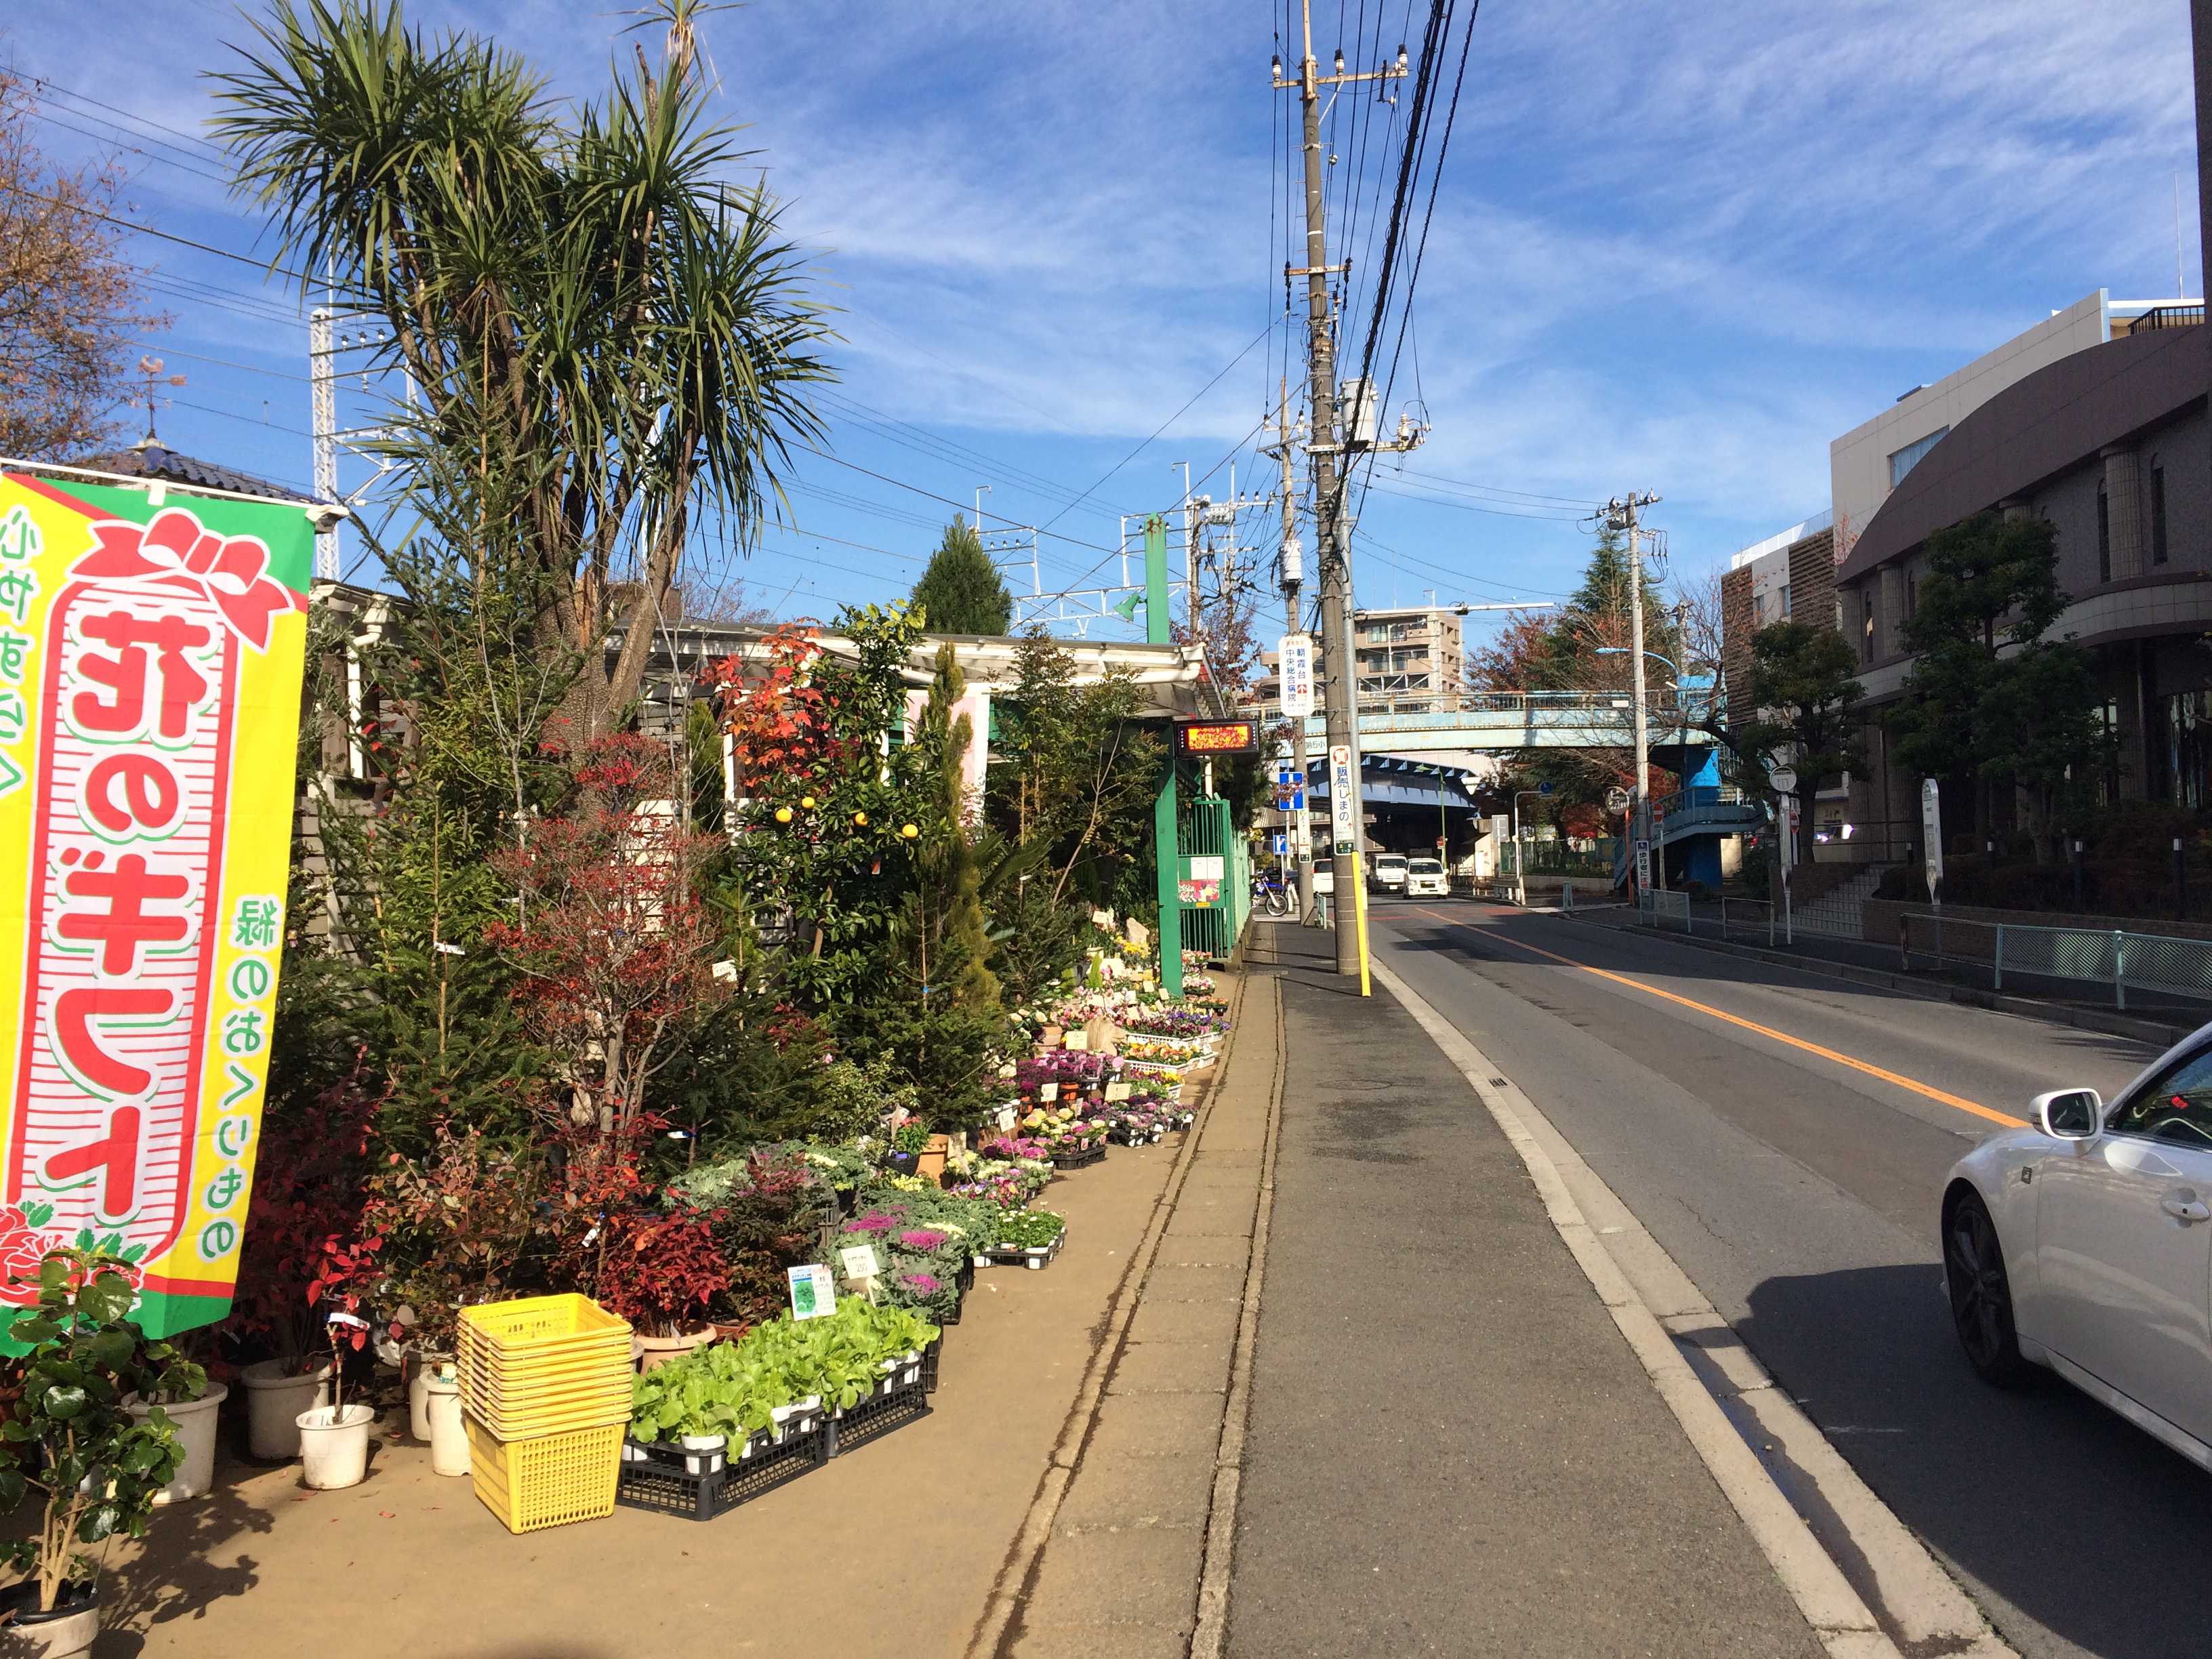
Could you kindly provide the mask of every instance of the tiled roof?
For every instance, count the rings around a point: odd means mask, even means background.
[[[156,444],[90,457],[74,464],[88,470],[125,476],[164,479],[182,483],[288,501],[311,502],[315,497],[235,470],[174,452]]]

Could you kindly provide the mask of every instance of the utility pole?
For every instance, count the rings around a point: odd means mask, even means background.
[[[1608,502],[1607,510],[1611,526],[1626,532],[1630,570],[1635,782],[1633,798],[1634,842],[1647,842],[1652,839],[1643,598],[1638,510],[1662,499],[1649,492],[1640,495],[1632,493]],[[1651,860],[1655,888],[1665,888],[1663,847],[1653,847]]]
[[[335,393],[336,369],[331,307],[327,304],[311,310],[309,327],[313,495],[320,501],[332,502],[339,501],[337,422]],[[334,522],[326,529],[319,529],[315,539],[316,576],[334,580],[340,577],[338,531]]]
[[[1338,972],[1359,975],[1367,991],[1363,809],[1357,736],[1357,667],[1352,637],[1350,568],[1338,464],[1337,404],[1328,276],[1344,268],[1328,264],[1320,99],[1322,88],[1405,77],[1407,70],[1402,45],[1395,64],[1374,71],[1346,72],[1340,52],[1334,74],[1321,76],[1313,54],[1310,0],[1302,0],[1303,51],[1297,77],[1285,80],[1278,58],[1273,74],[1276,89],[1298,88],[1303,119],[1307,264],[1285,276],[1307,277],[1312,427],[1310,441],[1316,506],[1316,568],[1321,591],[1322,641],[1328,666],[1324,684],[1326,726],[1332,761],[1333,867],[1340,900],[1348,878],[1356,926],[1335,929]],[[1349,782],[1348,829],[1337,791]],[[1336,764],[1340,750],[1349,756],[1348,774]]]
[[[1282,535],[1281,585],[1285,599],[1285,633],[1293,635],[1303,632],[1300,600],[1303,572],[1297,537],[1293,431],[1289,416],[1286,378],[1280,387],[1275,453],[1279,462]],[[1313,921],[1318,914],[1317,896],[1314,890],[1312,848],[1305,809],[1296,808],[1290,821],[1290,842],[1297,867],[1297,886],[1302,921]],[[1304,792],[1313,787],[1307,751],[1306,716],[1300,714],[1291,722],[1291,766],[1302,782],[1296,787]]]

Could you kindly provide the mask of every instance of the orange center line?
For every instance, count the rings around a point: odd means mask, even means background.
[[[1499,933],[1486,931],[1484,936],[1590,975],[1698,1012],[1885,1082],[1930,1100],[2004,1127],[2027,1127],[2027,1121],[1769,1026],[1615,972],[1600,969]],[[1455,917],[1424,908],[1420,913],[1455,926],[1468,925]]]

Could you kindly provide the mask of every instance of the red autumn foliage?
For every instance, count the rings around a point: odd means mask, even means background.
[[[835,696],[817,683],[811,670],[823,652],[810,629],[785,624],[763,638],[759,656],[750,661],[733,657],[714,665],[708,678],[721,695],[725,728],[732,741],[732,763],[739,792],[747,795],[830,781],[846,752],[844,741],[834,735]]]
[[[486,939],[507,952],[526,978],[521,1008],[533,1036],[557,1057],[575,1122],[611,1133],[626,1130],[643,1111],[648,1080],[669,1060],[672,1029],[726,994],[710,970],[721,943],[695,889],[696,873],[719,845],[714,837],[685,833],[675,810],[679,787],[663,745],[641,735],[624,733],[593,739],[576,767],[577,798],[567,813],[535,823],[523,848],[501,852],[495,865],[519,890],[518,921],[487,927]]]
[[[646,1334],[674,1335],[703,1324],[728,1279],[728,1267],[706,1218],[695,1212],[658,1214],[634,1212],[612,1219],[597,1279],[597,1300]]]

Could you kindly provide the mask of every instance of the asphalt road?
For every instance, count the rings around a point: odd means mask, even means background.
[[[2194,1467],[2055,1379],[2015,1395],[1980,1385],[1958,1355],[1941,1292],[1935,1216],[1946,1172],[1957,1157],[2041,1090],[2078,1083],[2112,1092],[2152,1054],[2142,1044],[1779,969],[1609,927],[1468,902],[1378,902],[1370,912],[1376,953],[1517,1082],[1708,1296],[1868,1483],[1969,1587],[2005,1638],[2023,1654],[2162,1659],[2212,1655],[2212,1573],[2152,1569],[2212,1560],[2212,1480]]]

